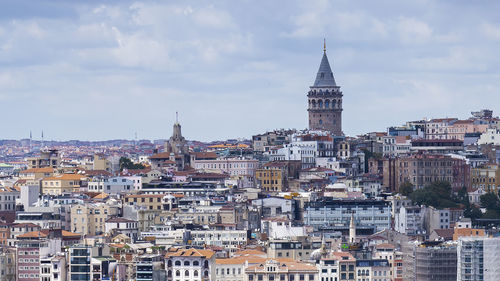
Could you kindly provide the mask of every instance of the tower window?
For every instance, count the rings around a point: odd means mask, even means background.
[[[324,73],[321,73],[320,76],[322,78],[324,78]]]
[[[320,125],[324,124],[323,123],[322,119],[320,119],[319,122]]]

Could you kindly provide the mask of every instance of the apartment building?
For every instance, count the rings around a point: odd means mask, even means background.
[[[112,206],[107,204],[101,203],[100,204],[94,203],[89,203],[87,204],[82,204],[76,205],[71,208],[71,231],[77,233],[90,236],[100,235],[105,233],[106,229],[105,225],[108,218],[115,216],[120,212],[118,206]]]

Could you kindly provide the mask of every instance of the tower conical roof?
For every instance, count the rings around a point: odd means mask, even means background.
[[[316,87],[327,87],[336,86],[336,83],[326,54],[325,50],[320,64],[316,79],[313,86]]]

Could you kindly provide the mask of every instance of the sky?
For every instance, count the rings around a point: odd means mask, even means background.
[[[234,138],[249,138],[253,135],[278,128],[307,128],[307,92],[314,81],[323,51],[323,39],[326,39],[327,53],[337,83],[344,93],[343,132],[350,136],[373,131],[385,131],[387,127],[422,118],[455,117],[467,119],[472,111],[488,108],[498,115],[500,100],[500,1],[482,1],[385,0],[377,1],[327,0],[287,1],[243,0],[124,1],[8,0],[2,2],[0,13],[0,139],[28,138],[31,129],[34,139],[40,139],[42,129],[46,140],[84,140],[133,139],[136,132],[139,139],[170,138],[176,111],[186,139],[207,141]]]

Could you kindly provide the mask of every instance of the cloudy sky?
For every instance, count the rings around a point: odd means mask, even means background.
[[[135,137],[153,139],[170,137],[177,110],[187,139],[208,140],[243,137],[277,128],[305,128],[307,124],[306,93],[313,82],[321,59],[324,37],[327,42],[327,52],[337,82],[344,92],[343,129],[349,135],[384,129],[389,126],[420,118],[455,116],[466,119],[472,110],[487,108],[500,111],[500,1],[435,1],[429,0],[395,1],[310,1],[234,1],[78,1],[13,0],[2,2],[0,13],[0,104],[2,113],[0,139],[28,137],[30,129],[38,139],[43,128],[46,139],[63,140],[74,139],[97,140]]]

